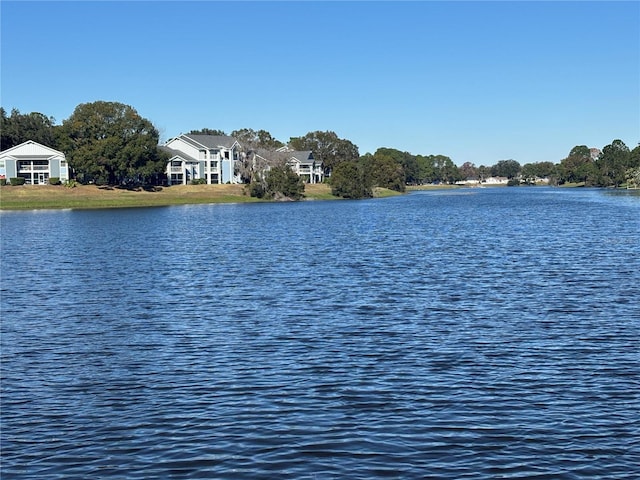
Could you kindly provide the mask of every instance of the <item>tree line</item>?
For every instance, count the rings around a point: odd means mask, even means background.
[[[476,165],[468,161],[459,167],[446,155],[417,155],[392,148],[379,148],[373,153],[360,154],[357,146],[349,140],[340,138],[333,131],[315,131],[299,137],[291,137],[286,145],[296,151],[313,151],[315,159],[323,162],[333,194],[347,198],[371,197],[374,187],[383,187],[402,192],[407,186],[438,183],[453,184],[464,179],[483,183],[488,177],[506,177],[512,185],[533,183],[543,177],[553,184],[576,183],[592,186],[640,186],[640,145],[631,150],[620,140],[615,140],[600,151],[582,145],[574,147],[560,163],[546,162],[522,164],[513,159],[501,160],[492,166]],[[54,118],[35,112],[23,114],[14,108],[9,115],[0,107],[0,150],[6,150],[29,139],[64,152],[77,182],[116,185],[160,185],[166,182],[167,154],[159,148],[159,133],[150,120],[141,117],[133,107],[117,102],[97,101],[78,105],[68,119],[57,125]],[[250,190],[257,195],[278,197],[280,185],[292,192],[290,196],[297,199],[303,186],[284,171],[282,165],[273,165],[272,186],[262,177],[261,185],[251,185]],[[286,144],[265,131],[242,128],[228,134],[237,139],[245,153],[262,149],[274,151]],[[238,168],[248,183],[255,182],[255,166],[245,154]],[[228,135],[222,130],[205,128],[188,132],[192,134]]]

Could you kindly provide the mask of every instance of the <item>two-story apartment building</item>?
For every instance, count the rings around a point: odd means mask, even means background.
[[[254,165],[263,165],[263,170],[268,170],[272,165],[285,164],[289,167],[307,183],[322,183],[324,179],[324,166],[322,162],[315,160],[312,151],[290,151],[287,147],[283,147],[275,151],[259,150],[251,152],[254,157]]]
[[[0,153],[0,178],[7,179],[21,177],[25,179],[25,184],[34,185],[43,185],[48,184],[50,178],[58,178],[63,182],[69,181],[69,168],[64,153],[30,140],[1,152]]]
[[[291,167],[293,171],[303,178],[305,182],[313,184],[318,183],[322,183],[324,179],[324,166],[322,162],[315,160],[312,151],[293,151],[288,153],[287,165]]]
[[[236,172],[235,166],[240,154],[240,146],[235,138],[227,136],[183,134],[167,141],[161,148],[170,155],[166,172],[169,185],[186,184],[198,179],[204,179],[207,184],[240,183],[240,179]]]

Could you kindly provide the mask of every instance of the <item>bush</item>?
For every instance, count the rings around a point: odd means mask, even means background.
[[[263,198],[265,194],[265,190],[262,184],[254,181],[249,186],[249,193],[251,197],[259,198]]]
[[[520,181],[517,179],[512,179],[514,178],[510,179],[509,179],[507,183],[507,186],[518,186],[520,185]]]
[[[2,178],[1,180],[0,178],[0,186],[4,186],[7,185],[7,181],[6,178]]]
[[[25,185],[25,178],[21,177],[13,177],[11,178],[10,179],[10,184],[13,186]]]
[[[206,184],[206,179],[202,178],[198,178],[200,179],[195,179],[191,180],[190,184],[193,185],[201,185]]]
[[[59,177],[50,177],[49,180],[49,184],[52,185],[60,185],[61,183],[61,181]]]

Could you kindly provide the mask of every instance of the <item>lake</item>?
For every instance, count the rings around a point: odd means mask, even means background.
[[[640,478],[640,197],[626,191],[526,187],[425,191],[387,199],[77,211],[2,212],[1,221],[1,478],[69,478],[368,479],[375,478],[484,479],[488,478],[621,479]]]

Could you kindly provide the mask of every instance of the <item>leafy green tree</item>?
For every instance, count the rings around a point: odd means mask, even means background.
[[[436,179],[435,167],[434,165],[433,156],[428,156],[418,155],[415,157],[417,165],[417,173],[416,184],[422,184],[433,183]]]
[[[203,135],[222,136],[226,136],[226,134],[223,130],[204,128],[203,129],[197,130],[191,130],[188,135]]]
[[[276,150],[279,148],[284,146],[284,143],[276,139],[267,130],[260,130],[256,131],[249,128],[244,128],[242,129],[231,131],[231,136],[237,140],[245,151],[256,150],[254,149]]]
[[[283,198],[298,200],[302,198],[304,194],[304,183],[301,177],[300,177],[287,166],[275,166],[268,171],[265,176],[264,187],[264,192],[263,196],[266,198],[285,199]]]
[[[631,166],[631,153],[628,147],[621,140],[617,139],[610,144],[604,147],[596,162],[599,172],[601,185],[618,187],[625,182],[625,176],[626,170]]]
[[[589,183],[595,180],[596,168],[592,158],[591,150],[586,145],[580,145],[574,147],[566,158],[562,160],[558,168],[559,179],[559,183],[577,183],[584,182]]]
[[[402,163],[402,158],[394,157],[394,153],[388,149],[380,149],[373,155],[368,154],[360,158],[360,163],[364,164],[368,170],[372,185],[390,189],[395,191],[404,192],[406,188],[405,173]]]
[[[433,181],[452,184],[461,179],[460,170],[448,156],[440,155],[434,155],[429,157],[431,157],[434,173]]]
[[[521,167],[518,161],[510,159],[508,160],[501,160],[491,168],[491,173],[493,176],[506,177],[509,179],[512,179],[516,177],[520,174]]]
[[[535,184],[537,179],[550,178],[554,174],[555,170],[555,165],[551,162],[541,162],[529,163],[522,166],[521,171],[522,180],[527,184]]]
[[[640,167],[633,168],[629,168],[626,172],[625,177],[628,188],[636,189],[640,188]]]
[[[6,111],[0,107],[0,149],[5,150],[29,140],[54,148],[58,148],[57,133],[54,117],[48,117],[41,113],[35,112],[26,114],[22,114],[16,109],[12,109],[10,117],[6,115]]]
[[[630,152],[629,163],[630,168],[633,168],[640,167],[640,144],[639,144]]]
[[[159,134],[150,121],[143,118],[130,106],[115,102],[98,101],[78,105],[70,117],[63,122],[61,139],[63,151],[67,154],[70,166],[75,170],[77,180],[83,183],[91,183],[117,185],[130,185],[160,182],[166,165],[166,156],[159,151],[158,144]]]
[[[359,154],[358,147],[348,140],[339,138],[334,131],[315,131],[307,133],[304,137],[290,137],[289,146],[295,150],[301,151],[312,150],[315,159],[324,163],[325,171],[329,174],[338,164],[359,159]]]
[[[371,178],[368,172],[366,162],[362,161],[352,162],[343,162],[336,165],[329,180],[333,195],[351,199],[369,198],[373,196]]]
[[[408,152],[390,148],[378,148],[373,156],[376,159],[390,159],[398,165],[402,167],[402,187],[398,188],[393,188],[394,190],[403,191],[405,190],[405,184],[415,184],[419,183],[419,165],[415,156]],[[389,178],[385,183],[391,182],[393,184],[400,180],[398,176],[398,171],[392,175],[393,179]],[[374,174],[374,183],[376,183],[382,179],[376,179]],[[381,184],[377,186],[385,186]]]

